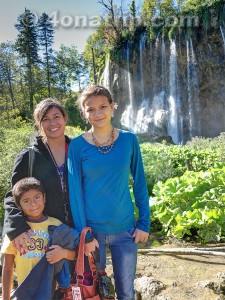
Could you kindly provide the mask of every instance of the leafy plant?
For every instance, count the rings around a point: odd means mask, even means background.
[[[199,239],[205,243],[212,241],[219,241],[225,233],[225,189],[224,185],[225,181],[225,167],[220,169],[218,168],[200,172],[188,171],[182,176],[169,179],[164,183],[159,182],[154,186],[153,191],[154,196],[152,199],[152,214],[153,222],[158,220],[162,224],[162,233],[180,238],[189,236],[193,236]]]

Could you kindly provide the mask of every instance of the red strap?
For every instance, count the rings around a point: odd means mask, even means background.
[[[78,252],[77,260],[76,264],[75,271],[78,276],[82,276],[84,272],[84,253],[85,237],[87,233],[88,232],[92,232],[90,227],[85,227],[82,231],[80,237],[79,247]],[[92,275],[94,273],[96,273],[96,268],[93,256],[88,256],[88,259],[91,271],[92,271]]]

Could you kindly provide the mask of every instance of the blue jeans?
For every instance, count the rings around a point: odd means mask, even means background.
[[[100,263],[102,271],[106,268],[106,249],[108,245],[111,253],[112,261],[115,283],[115,288],[118,300],[134,300],[134,282],[136,270],[137,258],[137,252],[138,246],[134,242],[133,234],[135,229],[134,228],[125,232],[114,234],[93,234],[99,243],[100,257]]]

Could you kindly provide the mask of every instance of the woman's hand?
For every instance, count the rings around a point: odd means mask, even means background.
[[[99,248],[99,244],[97,240],[95,238],[94,240],[90,242],[85,244],[84,247],[84,251],[86,256],[91,255],[91,253],[95,251],[97,247],[98,248]]]
[[[34,233],[31,229],[25,232],[24,232],[18,236],[12,241],[14,246],[20,254],[26,254],[28,251],[28,244],[31,244],[29,245],[34,246],[34,244],[33,240],[29,237],[35,234]]]
[[[136,228],[134,232],[133,237],[135,237],[134,243],[135,241],[135,243],[142,242],[147,242],[149,234],[149,233],[143,231],[137,228]]]
[[[46,254],[46,258],[49,263],[52,264],[56,263],[65,258],[66,259],[70,260],[74,260],[75,259],[77,255],[77,251],[76,250],[72,250],[66,249],[63,248],[58,245],[53,245],[48,248],[52,251],[48,251]]]

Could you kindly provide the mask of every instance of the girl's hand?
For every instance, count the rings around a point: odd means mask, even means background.
[[[95,238],[93,241],[85,244],[84,247],[84,251],[86,256],[92,255],[90,254],[96,250],[96,248],[99,248],[99,244],[97,240]]]
[[[24,232],[18,236],[12,241],[14,246],[20,254],[26,254],[28,251],[28,244],[31,244],[29,245],[34,246],[34,244],[33,240],[29,237],[35,234],[34,233],[31,229],[25,232]]]
[[[135,243],[142,242],[147,242],[149,234],[149,233],[143,231],[137,228],[136,228],[134,232],[133,237],[135,237],[134,243],[135,241]]]

